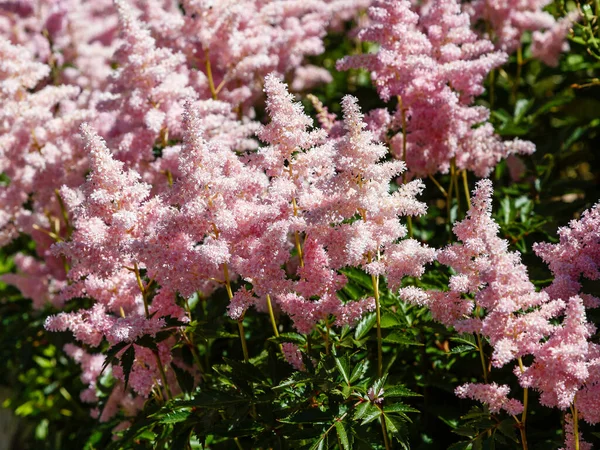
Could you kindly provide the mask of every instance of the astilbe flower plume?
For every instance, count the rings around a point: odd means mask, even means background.
[[[295,172],[289,171],[295,194],[292,203],[297,200],[298,214],[294,213],[293,230],[306,232],[307,237],[302,251],[303,257],[297,272],[301,280],[295,282],[292,291],[276,298],[282,309],[292,316],[297,327],[307,333],[318,320],[334,315],[337,325],[355,322],[364,312],[374,307],[372,299],[342,304],[335,294],[345,283],[345,278],[336,272],[346,266],[362,267],[373,275],[386,274],[386,268],[396,284],[406,273],[398,266],[406,255],[402,250],[407,247],[395,242],[406,235],[406,230],[399,220],[399,216],[420,214],[425,211],[424,205],[414,199],[423,187],[420,181],[415,181],[391,195],[389,186],[392,178],[402,172],[404,164],[398,161],[379,162],[388,151],[385,147],[375,142],[371,133],[367,131],[355,98],[348,96],[341,101],[344,114],[344,135],[294,156],[287,166],[294,167]],[[412,271],[419,271],[418,267],[433,258],[434,251],[418,245],[415,240]],[[312,136],[300,127],[296,131],[296,144]],[[308,123],[288,118],[287,123]],[[278,111],[298,111],[289,107]],[[279,142],[289,141],[291,137],[287,136]],[[317,297],[319,301],[308,300]]]
[[[397,157],[405,159],[410,173],[418,176],[431,175],[437,172],[447,172],[453,163],[460,169],[472,170],[477,176],[486,176],[500,160],[514,153],[530,154],[535,150],[533,144],[519,140],[502,142],[488,122],[489,112],[485,107],[471,106],[475,95],[483,93],[483,82],[488,73],[506,61],[506,54],[496,51],[490,41],[478,37],[469,27],[469,17],[463,13],[457,0],[443,0],[423,9],[420,15],[413,11],[409,0],[378,0],[369,8],[370,24],[358,32],[359,39],[379,43],[379,50],[373,54],[348,56],[338,62],[338,69],[363,68],[369,70],[381,98],[386,101],[396,96],[399,100],[394,132],[405,123],[405,129],[393,138],[392,145]]]
[[[597,281],[600,277],[600,202],[592,208],[584,212],[580,220],[572,220],[568,227],[561,227],[558,231],[560,240],[557,244],[545,243],[536,243],[533,248],[536,254],[548,264],[553,276],[552,284],[544,290],[553,298],[561,298],[565,299],[575,295],[580,295],[585,301],[586,307],[600,306],[600,299],[589,294],[580,293],[582,287],[581,282],[581,277]]]
[[[510,54],[514,52],[521,46],[523,35],[527,32],[532,32],[532,55],[549,65],[555,67],[560,52],[568,49],[568,45],[565,41],[567,31],[571,24],[576,18],[575,12],[558,21],[548,12],[543,9],[550,4],[552,0],[473,0],[465,4],[465,10],[470,14],[473,25],[482,20],[486,23],[486,36],[493,41],[496,47]]]

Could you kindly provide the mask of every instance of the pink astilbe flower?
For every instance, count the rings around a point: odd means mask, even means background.
[[[560,298],[565,299],[575,295],[581,295],[587,307],[595,307],[600,306],[600,298],[587,294],[580,294],[581,286],[580,279],[582,277],[592,280],[600,280],[600,202],[593,207],[584,212],[580,220],[572,220],[567,227],[561,227],[558,231],[560,240],[557,244],[545,243],[536,243],[533,248],[536,254],[547,263],[554,277],[552,284],[544,290],[553,298]]]
[[[559,450],[593,450],[592,444],[591,444],[583,440],[583,436],[581,432],[578,433],[578,446],[576,446],[575,441],[575,437],[573,420],[573,416],[568,412],[565,416],[565,446]]]
[[[56,307],[61,307],[63,303],[59,293],[67,284],[63,277],[64,271],[63,269],[54,270],[46,264],[32,257],[20,253],[15,256],[14,260],[19,272],[15,274],[5,274],[0,276],[0,280],[16,287],[20,290],[23,296],[32,300],[34,309],[42,309],[49,303]]]
[[[598,365],[600,365],[600,347],[587,340],[596,332],[596,327],[587,321],[582,299],[578,297],[572,297],[568,300],[563,322],[535,353],[533,363],[517,375],[522,386],[532,388],[540,392],[540,403],[545,406],[556,407],[563,410],[571,406],[577,393],[586,382],[598,382]],[[595,366],[596,380],[590,378],[590,366]],[[589,405],[595,407],[596,411],[587,417],[598,416],[597,405]]]
[[[115,59],[119,66],[112,76],[113,81],[108,88],[107,98],[99,104],[104,110],[114,111],[116,120],[107,134],[110,143],[118,144],[117,157],[126,162],[129,167],[134,167],[143,175],[149,170],[148,163],[154,159],[152,151],[153,145],[160,136],[164,141],[167,134],[177,137],[178,133],[177,125],[183,109],[183,103],[186,98],[195,96],[195,91],[188,86],[189,76],[184,55],[168,48],[158,47],[149,30],[135,18],[134,11],[125,0],[117,0],[116,4],[118,9],[121,45],[115,54]],[[166,184],[166,177],[157,177]]]
[[[480,333],[487,337],[494,349],[492,360],[493,366],[500,367],[514,359],[532,353],[540,347],[540,341],[556,328],[548,321],[562,310],[564,304],[561,300],[550,301],[546,293],[536,291],[534,286],[529,280],[526,267],[522,264],[518,253],[508,251],[508,242],[498,237],[499,227],[491,217],[492,197],[492,183],[488,180],[481,180],[477,184],[472,201],[472,205],[464,220],[454,225],[453,231],[461,242],[449,245],[438,253],[438,261],[452,268],[456,273],[450,277],[448,292],[430,292],[429,306],[435,319],[460,331]],[[475,311],[485,312],[481,318]]]
[[[419,176],[448,171],[453,160],[459,169],[471,170],[479,176],[487,176],[493,167],[502,159],[513,153],[533,153],[533,143],[522,141],[502,142],[488,122],[489,112],[485,107],[471,106],[475,96],[483,93],[483,82],[488,73],[506,61],[506,54],[496,51],[490,41],[478,37],[469,27],[469,17],[463,13],[457,0],[445,0],[433,3],[422,10],[421,16],[412,10],[409,0],[378,0],[369,9],[371,24],[357,33],[360,39],[379,43],[379,50],[372,54],[348,56],[338,62],[338,68],[343,70],[361,67],[371,71],[371,76],[381,98],[386,101],[398,96],[399,106],[393,128],[396,132],[401,123],[400,116],[406,115],[406,127],[404,134],[398,133],[391,141],[395,156],[405,159],[410,173]]]
[[[209,97],[214,91],[219,97],[235,106],[240,104],[247,105],[253,102],[262,89],[261,82],[267,74],[274,72],[283,76],[302,66],[303,58],[309,55],[321,54],[324,49],[322,41],[331,17],[339,11],[335,7],[322,0],[299,1],[295,0],[274,1],[236,0],[222,0],[218,2],[183,1],[183,7],[186,12],[183,31],[188,37],[182,50],[187,57],[189,66],[205,67],[208,60],[210,65],[214,88],[209,88],[208,77],[199,77],[198,84]],[[354,13],[359,8],[346,4],[344,9]],[[326,76],[322,71],[318,77],[322,79]]]
[[[515,399],[509,399],[510,388],[506,385],[497,385],[496,383],[486,384],[478,384],[468,383],[458,387],[454,391],[459,398],[470,398],[481,402],[485,404],[489,407],[491,413],[497,413],[504,409],[509,415],[516,415],[523,412],[523,404],[519,401]]]
[[[139,174],[133,170],[124,171],[122,162],[114,160],[104,141],[86,124],[81,127],[82,134],[90,160],[91,172],[82,188],[82,202],[72,210],[75,229],[70,241],[55,244],[54,251],[58,254],[62,254],[71,259],[72,267],[69,276],[74,280],[89,274],[108,276],[119,270],[125,265],[131,266],[134,262],[131,247],[134,237],[140,233],[136,226],[140,212],[140,204],[148,197],[150,186],[141,182]],[[66,197],[74,195],[67,188],[62,188]]]
[[[305,365],[302,359],[302,354],[298,347],[294,344],[290,343],[282,343],[282,350],[285,360],[294,368],[299,371],[306,371]]]
[[[466,4],[465,8],[471,16],[473,24],[481,20],[485,21],[488,26],[490,37],[498,48],[508,53],[513,53],[520,46],[523,34],[527,31],[535,32],[544,29],[549,29],[555,26],[556,22],[552,15],[543,10],[552,0],[474,0]]]
[[[144,205],[145,236],[137,241],[135,246],[147,268],[149,276],[155,279],[162,288],[188,296],[199,290],[209,293],[216,287],[214,279],[224,279],[224,264],[230,265],[232,258],[231,246],[239,241],[245,233],[254,234],[252,221],[256,214],[252,209],[256,195],[264,190],[266,179],[264,175],[243,164],[241,159],[218,139],[207,141],[202,122],[192,103],[188,103],[184,115],[183,136],[184,140],[178,162],[178,177],[171,190]],[[233,280],[236,274],[234,269],[228,276]]]
[[[395,242],[406,235],[406,230],[399,220],[399,216],[422,214],[426,207],[414,198],[422,190],[422,182],[415,181],[403,186],[394,193],[390,193],[390,180],[403,171],[404,165],[401,161],[379,162],[388,151],[384,146],[375,142],[372,134],[367,130],[355,98],[348,96],[341,101],[344,114],[344,134],[330,143],[311,149],[296,157],[297,176],[293,178],[298,194],[298,207],[305,222],[304,229],[308,236],[304,243],[304,266],[300,265],[297,272],[300,278],[293,286],[293,291],[281,295],[277,300],[283,310],[293,318],[296,328],[307,333],[317,321],[333,314],[337,325],[352,324],[365,312],[374,309],[374,299],[370,298],[342,304],[335,293],[345,284],[345,278],[337,274],[337,270],[347,266],[361,267],[375,276],[387,274],[394,286],[398,286],[403,275],[420,272],[419,266],[432,260],[435,253],[414,241],[411,250],[415,253],[410,268],[400,262],[410,245]],[[303,167],[310,167],[314,170],[319,167],[317,178]]]
[[[82,401],[88,403],[96,403],[98,399],[96,392],[96,382],[101,373],[105,358],[103,354],[92,354],[88,353],[83,349],[73,344],[66,344],[63,349],[67,355],[80,365],[82,369],[82,373],[80,376],[82,383],[89,387],[82,392],[80,396]]]
[[[87,310],[83,309],[75,312],[63,313],[47,317],[44,326],[48,331],[71,331],[76,340],[93,347],[99,346],[106,335],[116,322],[116,317],[106,314],[106,309],[102,304],[96,303],[91,309]]]
[[[554,67],[558,66],[558,62],[560,53],[569,51],[569,45],[566,39],[572,25],[574,21],[578,20],[579,15],[579,11],[574,11],[561,19],[551,28],[543,32],[537,30],[532,35],[532,41],[531,48],[532,56],[540,60],[549,66]]]

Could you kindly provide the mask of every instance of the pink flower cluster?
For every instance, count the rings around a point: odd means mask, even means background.
[[[497,236],[499,229],[491,216],[492,196],[492,184],[488,179],[477,182],[471,207],[465,219],[454,225],[454,232],[461,242],[450,245],[438,252],[437,261],[453,269],[448,291],[414,292],[414,288],[401,290],[407,300],[428,305],[435,319],[464,333],[474,333],[485,338],[493,348],[491,362],[494,367],[500,367],[517,359],[520,363],[513,369],[521,387],[534,389],[540,393],[540,404],[565,410],[574,404],[583,419],[592,424],[600,422],[600,346],[592,341],[597,329],[586,317],[586,307],[598,307],[598,302],[589,295],[584,303],[578,280],[581,274],[597,280],[600,257],[598,250],[598,205],[583,214],[579,221],[572,221],[569,228],[559,229],[561,239],[559,244],[536,244],[536,251],[549,265],[556,277],[555,282],[543,292],[537,292],[528,278],[526,267],[521,263],[519,253],[508,251],[508,242]],[[521,403],[507,398],[508,388],[492,384],[476,384],[468,383],[456,389],[458,397],[475,399],[487,404],[492,412],[504,409],[511,414],[518,414],[522,408]],[[531,365],[524,365],[521,359],[526,356],[532,360]]]
[[[167,317],[188,321],[185,311],[176,302],[176,296],[215,290],[227,278],[234,281],[243,270],[247,279],[267,280],[262,288],[258,281],[240,314],[270,291],[275,299],[293,284],[276,264],[290,259],[289,232],[293,220],[286,177],[270,180],[270,167],[244,152],[258,149],[254,106],[261,103],[264,78],[269,73],[290,77],[298,91],[332,79],[327,70],[304,64],[304,56],[320,54],[328,27],[338,27],[365,6],[365,1],[245,1],[195,2],[118,0],[49,2],[43,1],[0,2],[0,170],[5,178],[0,185],[0,245],[5,245],[21,233],[32,236],[38,257],[16,255],[17,273],[4,275],[2,280],[17,286],[40,309],[50,303],[59,309],[72,298],[93,297],[94,307],[48,317],[48,330],[70,330],[78,340],[92,347],[124,344],[136,354],[129,385],[138,396],[147,396],[154,385],[163,384],[155,353],[133,342],[164,330]],[[100,418],[107,421],[120,406],[131,412],[142,404],[117,385]],[[168,339],[158,343],[159,356],[172,392],[177,388],[171,363],[191,371],[170,354],[175,341]],[[83,366],[90,389],[84,395],[87,400],[96,401],[92,386],[100,371],[87,369],[93,360],[95,369],[100,357],[69,348],[67,352]],[[336,307],[345,321],[356,320],[369,303]],[[331,269],[328,293],[344,280]],[[112,374],[124,382],[123,369],[115,363]]]
[[[465,9],[469,14],[473,23],[482,20],[486,22],[486,33],[498,48],[512,54],[521,45],[523,35],[527,32],[533,32],[532,55],[548,65],[553,66],[557,65],[559,54],[569,49],[565,39],[572,22],[577,19],[579,13],[573,13],[558,21],[548,12],[543,9],[550,4],[552,0],[472,0],[465,5]]]
[[[408,0],[377,0],[369,9],[370,24],[358,32],[359,39],[380,44],[377,53],[349,56],[338,62],[338,69],[363,68],[369,70],[381,98],[386,101],[397,96],[398,104],[394,119],[389,122],[389,128],[396,133],[391,144],[396,156],[405,161],[411,173],[418,176],[432,175],[437,172],[447,173],[452,163],[458,168],[472,171],[478,176],[486,176],[497,163],[511,154],[531,154],[534,150],[533,143],[517,139],[504,143],[494,132],[492,125],[488,123],[489,111],[484,107],[472,105],[474,97],[484,92],[483,82],[489,72],[506,62],[507,56],[504,52],[495,50],[492,41],[481,38],[472,30],[469,16],[461,10],[461,2],[457,0],[442,0],[429,3],[418,15]],[[403,127],[403,133],[397,132]]]

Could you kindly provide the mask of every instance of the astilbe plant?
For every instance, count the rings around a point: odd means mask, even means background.
[[[450,245],[439,252],[436,260],[454,269],[446,292],[407,292],[406,298],[410,301],[427,304],[434,318],[462,333],[474,333],[481,359],[484,383],[468,383],[456,389],[456,394],[461,398],[469,397],[485,403],[493,414],[503,409],[514,416],[520,430],[523,448],[527,447],[525,427],[527,414],[529,388],[540,392],[540,403],[545,406],[573,410],[572,419],[576,424],[579,415],[591,423],[598,422],[598,346],[590,340],[597,328],[586,319],[585,307],[577,288],[558,292],[550,287],[547,292],[538,292],[529,280],[526,267],[521,263],[519,253],[508,251],[508,242],[497,236],[499,228],[491,216],[492,186],[490,180],[481,180],[477,185],[471,207],[463,221],[454,225],[453,231],[461,242]],[[523,390],[523,402],[508,398],[510,387],[490,382],[493,373],[488,370],[484,341],[492,347],[491,365],[498,368],[516,360],[514,371]],[[559,266],[563,248],[568,245],[578,245],[579,234],[569,234],[570,229],[563,228],[561,232],[561,244],[537,244],[537,249],[554,270]],[[593,212],[586,212],[581,223],[573,220],[571,227],[577,231],[593,225],[597,218]],[[583,244],[582,248],[594,255],[597,237],[592,234],[584,237],[590,240],[591,246]],[[588,259],[590,267],[595,267],[597,256]],[[533,358],[530,366],[523,362],[524,357]],[[597,303],[589,301],[589,307],[596,307]],[[593,270],[587,276],[595,277]],[[586,256],[579,253],[577,258]],[[515,416],[522,413],[520,419]]]
[[[556,66],[577,13],[558,20],[542,9],[549,2],[364,0],[126,1],[0,1],[0,245],[7,248],[28,238],[33,244],[14,253],[15,271],[0,278],[31,300],[48,333],[69,341],[62,349],[81,370],[81,402],[91,405],[91,415],[106,426],[115,448],[141,444],[188,448],[196,437],[206,445],[266,448],[392,447],[390,436],[406,447],[408,413],[418,412],[397,399],[416,395],[399,383],[439,369],[440,361],[427,368],[428,348],[407,358],[403,348],[434,335],[438,349],[452,331],[479,353],[482,379],[451,377],[456,396],[483,402],[488,420],[507,412],[510,430],[520,430],[519,444],[526,450],[528,416],[535,407],[529,393],[537,391],[540,405],[565,412],[565,448],[586,449],[579,425],[600,423],[600,350],[592,314],[600,302],[582,279],[599,279],[599,204],[559,231],[559,243],[535,243],[534,250],[552,272],[552,282],[538,291],[517,251],[513,251],[492,216],[492,181],[479,180],[470,205],[467,171],[485,178],[509,155],[534,153],[533,142],[500,138],[481,96],[514,51],[521,71],[523,34],[532,31],[530,53],[548,66]],[[327,68],[340,54],[316,66],[329,40],[368,7],[352,36],[377,45],[371,53],[352,52],[337,62],[339,70],[366,69],[381,100],[395,106],[362,112],[357,97],[344,95],[338,105],[309,96],[317,113],[317,127],[294,95],[337,80]],[[419,200],[427,176],[442,189],[451,223],[452,190],[458,195],[457,173],[462,172],[469,211],[451,228],[457,240],[438,250],[412,237],[431,238],[424,228],[413,233],[412,217],[429,224],[428,205]],[[511,366],[514,384],[523,390],[518,400],[498,374],[503,366]],[[433,175],[451,173],[450,191],[445,192]],[[424,373],[403,377],[400,364]],[[475,433],[468,445],[478,445],[486,433]],[[444,290],[438,289],[447,271],[450,275]]]
[[[488,122],[489,112],[485,107],[472,105],[473,97],[483,92],[483,80],[490,71],[506,62],[506,54],[495,50],[491,42],[480,38],[469,27],[469,17],[460,9],[460,2],[453,0],[435,2],[420,16],[412,10],[409,0],[382,0],[374,3],[369,9],[371,24],[358,32],[359,39],[379,43],[379,49],[373,54],[350,56],[338,62],[338,69],[365,68],[369,71],[383,101],[398,97],[395,125],[402,130],[393,139],[394,153],[406,163],[409,171],[418,176],[432,175],[438,172],[447,173],[451,167],[472,171],[479,176],[486,176],[500,160],[513,153],[530,154],[535,150],[532,143],[517,139],[511,142],[502,142]]]

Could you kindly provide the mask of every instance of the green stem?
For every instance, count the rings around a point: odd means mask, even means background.
[[[496,74],[496,70],[494,69],[490,72],[489,76],[490,92],[490,111],[493,111],[495,102],[495,88]]]
[[[579,450],[580,448],[579,435],[578,414],[577,407],[576,409],[575,402],[575,398],[571,407],[572,414],[573,418],[573,430],[574,438],[575,450]]]
[[[402,142],[402,153],[403,163],[407,164],[406,160],[407,156],[407,141],[406,118],[406,111],[403,105],[402,97],[398,95],[398,106],[401,112],[401,121],[403,141]],[[407,215],[407,221],[408,237],[411,238],[413,237],[413,232],[412,217]],[[408,168],[407,166],[402,174],[402,183],[406,185],[406,175]]]
[[[379,277],[371,274],[371,279],[374,292],[375,301],[376,309],[376,316],[377,338],[378,367],[378,377],[382,377],[383,360],[382,353],[382,344],[381,321],[381,317],[379,289]]]
[[[517,50],[517,70],[515,79],[512,87],[511,100],[512,104],[516,103],[517,97],[517,93],[522,70],[523,62],[522,51],[522,47],[520,44]]]
[[[276,337],[279,337],[279,334],[277,324],[275,319],[270,296],[268,293],[266,296],[268,310],[270,318],[274,333]]]
[[[165,370],[160,359],[158,352],[154,352],[161,377],[167,396],[167,400],[172,398],[172,396],[169,385],[168,386]]]
[[[385,417],[382,412],[380,419],[382,431],[384,442],[385,448],[386,450],[390,450],[391,448],[388,435],[387,430],[385,423]]]
[[[243,450],[243,448],[237,437],[235,437],[234,440],[238,449],[241,450]]]
[[[475,333],[479,350],[480,358],[482,366],[484,381],[486,384],[488,381],[488,375],[483,348],[482,340],[480,335],[479,333]]]
[[[249,356],[246,339],[245,336],[245,331],[243,323],[243,318],[240,318],[237,323],[238,323],[238,328],[243,352],[244,360],[247,364],[249,361]]]
[[[468,208],[469,210],[471,207],[471,202],[469,188],[468,183],[467,172],[465,168],[462,172],[463,187],[464,187],[465,196]]]
[[[215,88],[211,65],[208,50],[206,50],[205,53],[205,58],[206,74],[208,79],[210,91],[212,96],[213,100],[217,100],[217,92]]]
[[[142,295],[144,305],[145,315],[147,319],[150,316],[148,303],[147,298],[147,293],[146,288],[143,284],[138,266],[136,261],[136,263],[134,263],[134,271],[136,278],[137,283]]]
[[[237,320],[238,326],[241,344],[244,357],[244,360],[247,364],[249,361],[249,355],[245,336],[245,332],[243,324],[243,316]],[[223,263],[223,268],[225,285],[229,300],[231,300],[233,297],[227,263]]]

